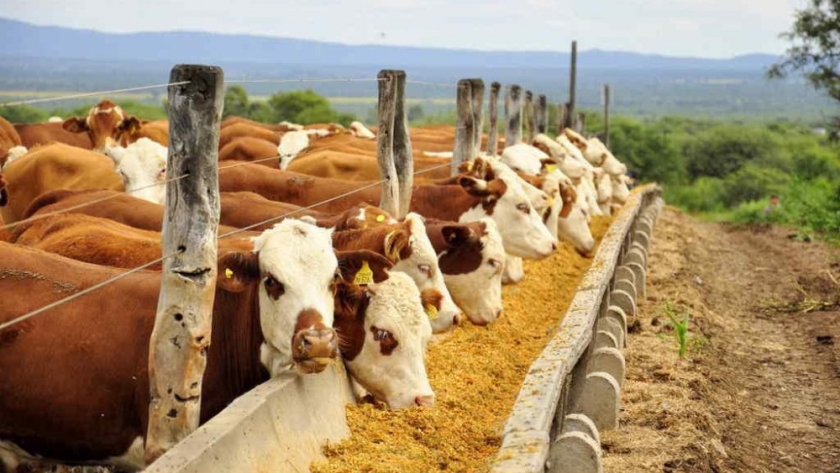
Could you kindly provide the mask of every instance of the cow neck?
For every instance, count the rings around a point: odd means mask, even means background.
[[[461,224],[449,223],[427,223],[427,233],[438,256],[438,262],[441,272],[446,275],[454,275],[465,274],[478,270],[482,262],[484,245],[480,239],[486,234],[486,227],[484,223]],[[472,229],[475,235],[466,242],[453,248],[445,240],[442,233],[443,227],[451,225],[464,225]]]
[[[260,362],[259,355],[261,345],[264,341],[259,318],[259,308],[258,286],[255,282],[243,291],[236,294],[217,287],[214,305],[211,340],[202,389],[207,395],[203,396],[201,408],[201,423],[207,421],[223,409],[236,398],[269,378],[267,371]]]
[[[461,216],[472,208],[484,203],[482,198],[469,194],[460,186],[444,186],[424,185],[415,187],[412,194],[411,208],[424,215],[429,214],[437,219],[458,222]]]

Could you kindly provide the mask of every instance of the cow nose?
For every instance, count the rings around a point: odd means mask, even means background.
[[[557,243],[555,242],[553,242],[552,245],[552,251],[556,251],[558,247]]]
[[[417,406],[428,407],[433,407],[434,403],[435,395],[422,395],[415,397],[415,403]]]
[[[331,358],[336,356],[337,346],[334,329],[326,328],[318,329],[312,328],[300,332],[296,338],[299,338],[295,344],[296,350],[295,359],[323,358]]]
[[[463,319],[464,316],[462,312],[458,312],[460,313],[456,313],[453,317],[453,325],[459,325]]]
[[[501,317],[503,313],[503,309],[498,309],[496,312],[495,317],[497,321]]]

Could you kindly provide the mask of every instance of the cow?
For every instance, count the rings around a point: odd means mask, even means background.
[[[160,284],[160,272],[141,271],[103,287],[97,293],[67,303],[38,318],[31,319],[0,331],[0,368],[5,382],[0,383],[0,440],[11,442],[28,453],[71,461],[100,460],[132,468],[142,467],[143,459],[125,457],[146,432],[149,400],[148,353]],[[187,400],[201,395],[201,422],[205,422],[238,396],[293,363],[303,373],[324,370],[324,360],[334,356],[338,344],[333,328],[333,294],[356,290],[340,279],[337,258],[330,245],[330,231],[291,219],[263,233],[257,240],[243,240],[241,248],[219,253],[217,286],[213,312],[213,339],[181,340],[207,349],[207,366],[201,393],[194,387],[174,394]],[[27,294],[0,304],[0,321],[4,322],[120,274],[122,270],[87,264],[17,245],[0,243],[0,273],[14,276],[0,278],[0,288],[6,293]],[[375,296],[369,302],[368,312],[374,308]]]
[[[362,123],[358,121],[353,121],[349,127],[350,132],[355,136],[359,138],[371,140],[376,139],[376,135],[368,128]]]
[[[309,146],[310,142],[309,135],[304,131],[292,131],[284,134],[280,139],[277,150],[280,157],[280,168],[283,169],[287,168],[288,163],[295,159],[296,156]]]
[[[139,128],[140,123],[136,117],[128,116],[120,106],[108,100],[103,100],[89,110],[88,114],[84,117],[70,117],[63,122],[63,129],[71,133],[80,134],[86,134],[94,151],[102,152],[107,148],[120,145],[123,134],[132,128]]]
[[[286,132],[271,131],[265,128],[246,123],[235,123],[221,129],[219,137],[219,148],[222,148],[235,139],[245,137],[258,138],[272,143],[275,147],[279,145],[281,136]]]
[[[231,161],[251,162],[258,161],[256,164],[278,169],[280,165],[280,158],[278,152],[278,145],[266,140],[259,138],[246,136],[231,140],[219,150],[219,159],[220,163]]]
[[[85,134],[78,134],[65,130],[62,123],[40,123],[36,124],[13,124],[14,128],[20,137],[23,146],[30,149],[39,145],[44,145],[56,142],[61,143],[80,148],[90,150],[93,148],[89,137]]]
[[[501,236],[493,219],[483,218],[475,222],[461,223],[427,220],[426,230],[434,249],[438,254],[438,263],[446,284],[455,302],[463,311],[473,324],[482,326],[493,322],[501,316],[503,309],[502,302],[501,279],[505,263],[505,255]]]
[[[461,311],[455,303],[447,288],[437,260],[437,254],[427,235],[423,217],[414,213],[409,213],[402,222],[388,225],[381,225],[371,228],[333,233],[333,247],[339,251],[364,249],[381,254],[393,265],[392,271],[402,272],[410,276],[420,290],[424,305],[434,331],[439,332],[447,331],[457,325],[461,316]]]
[[[8,164],[2,171],[7,182],[8,204],[0,209],[6,225],[14,223],[20,219],[31,202],[38,196],[51,190],[64,189],[78,190],[91,189],[123,190],[123,184],[119,174],[114,170],[113,162],[102,154],[60,143],[55,143],[34,148],[23,157]]]
[[[287,164],[281,164],[281,169],[317,177],[336,178],[354,181],[369,181],[381,179],[381,173],[375,155],[369,156],[364,155],[359,152],[348,153],[333,149],[328,149],[302,155],[293,160],[287,160]],[[424,180],[449,178],[451,171],[447,165],[452,160],[437,158],[427,158],[414,158],[413,163],[415,171],[429,170],[421,174],[416,177]]]

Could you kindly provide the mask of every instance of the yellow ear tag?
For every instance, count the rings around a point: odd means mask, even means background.
[[[468,162],[467,165],[467,171],[472,171],[473,169],[473,162]]]
[[[434,320],[438,318],[439,314],[437,309],[434,305],[428,304],[426,305],[425,306],[425,310],[430,320]]]
[[[381,214],[376,217],[376,221],[381,223],[385,221],[385,216]]]
[[[555,198],[551,197],[549,197],[548,202],[548,206],[551,207],[553,206],[555,202]]]
[[[225,275],[226,279],[230,279],[232,278],[234,273],[233,272],[230,268],[226,268],[225,271]]]
[[[361,268],[356,274],[354,278],[354,284],[362,286],[362,285],[366,285],[373,284],[373,272],[369,266],[368,262],[364,261]]]
[[[557,165],[553,164],[549,164],[545,166],[548,173],[552,173],[557,170]]]

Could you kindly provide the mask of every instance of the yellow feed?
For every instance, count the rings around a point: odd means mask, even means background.
[[[565,242],[555,255],[545,261],[525,261],[526,276],[522,284],[504,287],[504,316],[488,327],[478,327],[467,323],[430,345],[426,358],[426,365],[431,385],[437,394],[434,408],[415,408],[392,411],[383,406],[367,404],[347,407],[347,416],[352,435],[346,441],[325,448],[327,460],[313,464],[312,471],[316,473],[359,472],[407,472],[427,473],[433,471],[471,472],[485,471],[499,448],[501,433],[528,369],[555,331],[591,261],[580,256]],[[609,226],[611,219],[597,216],[591,223],[593,234],[599,242]]]

